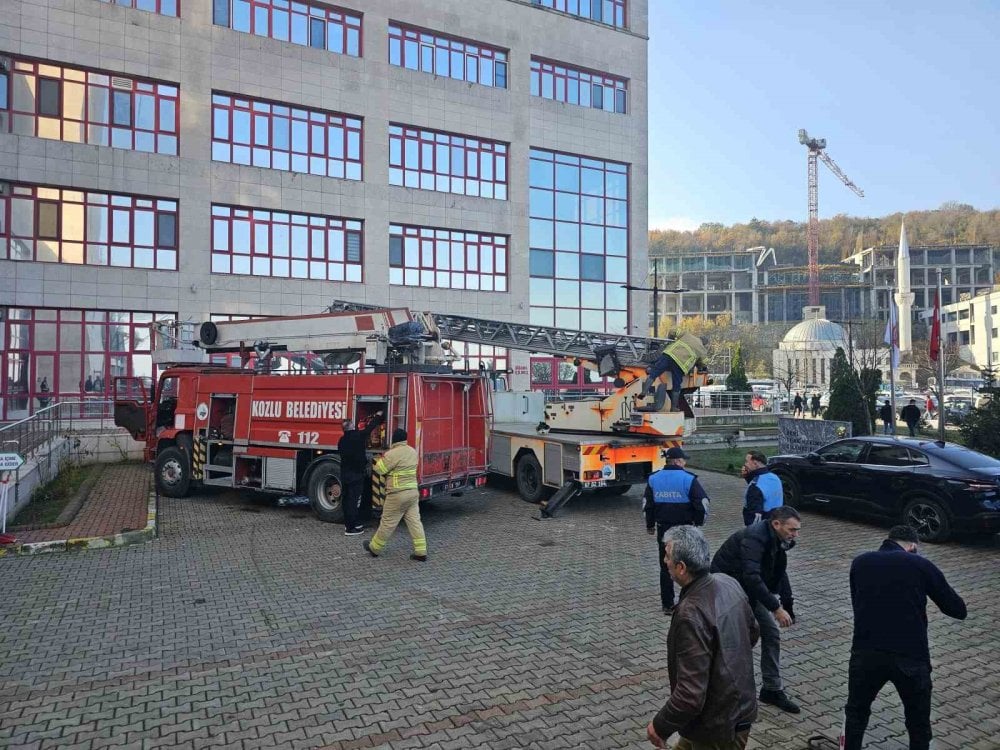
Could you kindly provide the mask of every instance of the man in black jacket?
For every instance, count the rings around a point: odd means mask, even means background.
[[[707,518],[709,497],[694,474],[685,470],[687,455],[680,447],[672,447],[665,452],[666,464],[663,469],[650,475],[644,495],[644,510],[647,532],[652,535],[655,527],[659,555],[661,606],[664,614],[671,614],[674,606],[674,585],[664,559],[663,534],[673,526],[684,525],[702,526]]]
[[[368,465],[367,444],[370,434],[381,422],[382,412],[378,411],[368,422],[364,430],[358,430],[353,420],[344,420],[342,426],[344,433],[337,444],[341,462],[342,501],[344,505],[345,536],[356,536],[364,533],[364,528],[359,517],[359,511],[366,471]]]
[[[907,425],[910,437],[916,437],[921,416],[921,412],[914,399],[910,399],[909,404],[902,409],[900,413],[900,417]]]
[[[962,598],[950,587],[941,571],[931,562],[917,555],[918,534],[909,526],[894,526],[877,552],[863,553],[852,562],[850,584],[854,617],[854,630],[849,671],[848,697],[845,712],[845,750],[860,750],[871,711],[871,704],[886,682],[892,682],[903,703],[910,750],[927,750],[930,744],[931,668],[927,635],[926,601],[928,597],[949,617],[962,620],[968,615]]]
[[[879,410],[879,416],[883,423],[883,434],[889,435],[894,434],[894,420],[893,411],[890,400],[888,398]]]
[[[800,708],[785,694],[780,674],[780,628],[790,627],[794,621],[792,592],[787,576],[787,558],[786,551],[794,547],[801,525],[800,515],[793,507],[783,505],[773,510],[769,518],[755,523],[734,533],[719,549],[712,561],[712,573],[726,573],[740,582],[750,601],[761,629],[761,662],[762,684],[759,700],[792,713],[799,713]]]

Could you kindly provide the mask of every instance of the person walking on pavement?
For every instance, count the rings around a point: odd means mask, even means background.
[[[909,437],[916,437],[921,415],[919,407],[917,407],[915,399],[910,399],[909,404],[902,409],[900,415],[901,419],[906,423],[909,430]]]
[[[748,526],[769,516],[772,511],[783,504],[783,487],[780,478],[769,470],[766,456],[758,451],[751,451],[745,455],[745,462],[740,473],[747,483],[744,495],[742,512],[744,525]]]
[[[967,615],[966,604],[947,582],[942,572],[930,561],[918,555],[918,535],[910,526],[894,526],[878,551],[864,553],[854,559],[850,572],[850,586],[854,620],[847,703],[845,709],[845,750],[860,750],[871,712],[871,705],[886,682],[892,682],[902,700],[910,750],[928,750],[932,736],[930,718],[932,684],[927,629],[926,603],[929,597],[945,615],[963,621]]]
[[[762,686],[759,696],[760,702],[773,705],[790,713],[799,713],[801,708],[785,694],[780,673],[780,628],[790,627],[794,622],[792,591],[787,576],[787,550],[793,548],[801,527],[800,515],[793,507],[783,505],[773,510],[769,519],[759,521],[731,535],[713,557],[712,573],[725,573],[739,581],[748,597],[761,630],[761,660]]]
[[[821,401],[819,393],[814,393],[811,399],[811,415],[813,419],[818,418],[821,407]]]
[[[663,534],[673,526],[686,525],[703,525],[707,517],[709,497],[694,474],[684,469],[687,455],[680,447],[672,447],[666,451],[666,464],[663,469],[650,475],[644,495],[644,510],[647,533],[656,534],[659,558],[661,606],[664,614],[672,614],[675,600],[673,583],[664,559]]]
[[[380,423],[384,412],[378,411],[367,423],[363,430],[358,428],[353,420],[344,420],[342,424],[343,434],[338,443],[338,451],[341,461],[341,481],[343,489],[343,505],[346,537],[364,534],[364,527],[360,517],[360,506],[368,464],[367,446],[370,435]]]
[[[879,410],[879,417],[883,424],[883,434],[888,435],[894,434],[894,417],[890,399],[886,399],[885,403]]]
[[[398,428],[393,431],[390,449],[375,463],[374,473],[385,476],[386,493],[379,527],[370,541],[364,542],[364,548],[372,557],[378,557],[389,541],[401,520],[405,522],[413,544],[414,551],[410,559],[423,562],[427,560],[427,543],[419,511],[419,495],[417,479],[418,456],[416,452],[407,442],[407,434],[405,430]]]
[[[800,393],[796,392],[793,402],[793,417],[801,417],[804,415],[803,408],[803,399]]]
[[[710,546],[701,531],[691,526],[675,526],[664,534],[665,562],[673,579],[682,589],[667,637],[670,698],[647,726],[647,737],[654,747],[663,748],[672,734],[679,733],[680,738],[675,750],[743,750],[747,744],[751,727],[758,715],[753,665],[753,647],[759,637],[759,627],[740,585],[729,576],[710,573]]]

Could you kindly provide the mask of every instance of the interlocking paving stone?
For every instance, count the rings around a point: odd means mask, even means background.
[[[572,501],[555,520],[537,521],[538,509],[521,502],[505,484],[459,498],[437,500],[423,511],[432,559],[426,564],[410,563],[408,537],[401,529],[382,558],[373,561],[339,526],[321,524],[301,508],[276,509],[262,496],[212,490],[184,500],[160,498],[160,538],[147,545],[86,554],[0,559],[5,598],[0,613],[0,747],[370,748],[644,748],[646,723],[666,698],[666,619],[658,610],[656,543],[644,533],[638,488],[622,498],[588,496]],[[795,718],[763,706],[750,747],[804,750],[809,735],[837,736],[841,722],[851,630],[847,569],[854,555],[878,546],[885,528],[806,512],[800,544],[789,556],[799,622],[784,634],[783,669],[788,691],[804,708]],[[1000,688],[991,660],[999,644],[1000,594],[997,590],[1000,544],[994,539],[923,547],[969,603],[970,619],[958,624],[929,608],[935,687],[934,717],[939,746],[998,750],[1000,726],[995,714]],[[714,550],[738,525],[742,481],[704,472],[701,480],[715,500],[707,531]],[[906,748],[901,706],[893,690],[885,691],[875,705],[867,746],[895,750]]]

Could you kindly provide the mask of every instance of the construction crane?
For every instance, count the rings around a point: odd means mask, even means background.
[[[850,189],[860,197],[864,197],[864,192],[851,180],[844,173],[826,152],[826,139],[810,138],[805,129],[799,129],[798,134],[799,143],[808,147],[808,209],[809,215],[807,235],[809,278],[809,305],[814,306],[820,304],[818,254],[818,172],[817,161],[822,160],[833,173]]]

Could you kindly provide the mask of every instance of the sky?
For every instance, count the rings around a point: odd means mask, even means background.
[[[813,0],[650,0],[649,85],[649,228],[694,229],[703,222],[740,223],[752,220],[807,220],[807,149],[798,143],[798,128],[827,141],[827,153],[866,194],[860,199],[823,165],[819,165],[819,218],[842,214],[877,217],[896,212],[937,208],[946,201],[966,202],[981,210],[1000,207],[1000,0]]]

